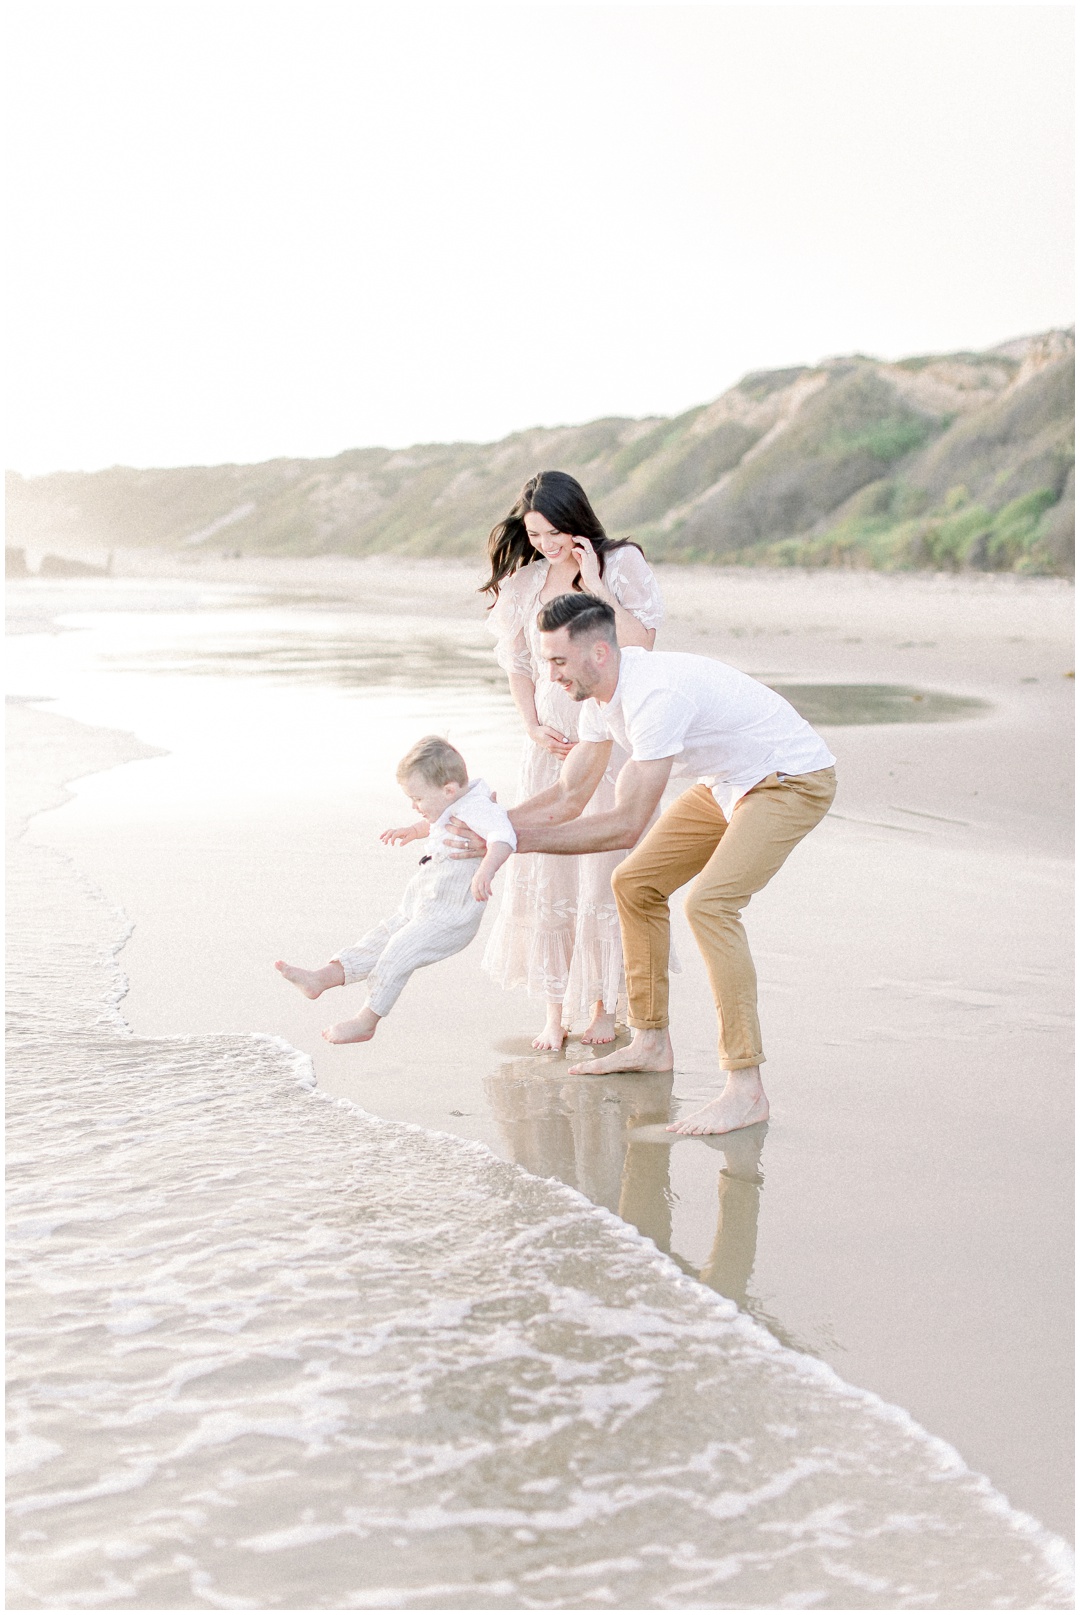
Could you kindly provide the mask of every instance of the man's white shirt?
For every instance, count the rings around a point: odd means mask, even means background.
[[[637,762],[674,757],[672,775],[691,776],[709,786],[727,819],[740,798],[771,773],[798,775],[829,767],[836,761],[821,738],[785,699],[763,684],[723,662],[692,654],[648,651],[638,646],[621,649],[619,683],[610,701],[603,704],[592,698],[582,704],[579,741],[617,741]]]

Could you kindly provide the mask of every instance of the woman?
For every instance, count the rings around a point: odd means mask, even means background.
[[[519,800],[552,786],[577,736],[578,706],[551,678],[540,656],[536,620],[542,606],[559,594],[578,589],[602,597],[615,609],[619,644],[651,648],[664,611],[658,586],[639,546],[628,540],[609,540],[578,481],[566,473],[547,470],[528,480],[510,514],[493,529],[488,543],[492,574],[481,590],[494,596],[488,623],[497,639],[496,657],[505,671],[528,735],[520,775]],[[616,1003],[623,983],[622,942],[610,880],[623,851],[572,856],[536,854],[510,860],[498,915],[483,958],[483,968],[504,988],[526,985],[531,995],[547,1000],[547,1019],[533,1046],[540,1049],[560,1050],[573,1020],[586,1013],[591,1016],[581,1041],[602,1044],[614,1040]],[[614,746],[609,767],[586,812],[604,811],[614,805],[614,782],[626,755]]]

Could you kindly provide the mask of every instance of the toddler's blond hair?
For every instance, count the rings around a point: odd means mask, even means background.
[[[404,785],[410,776],[419,775],[427,784],[438,787],[452,782],[464,787],[468,782],[468,771],[464,760],[460,753],[441,736],[429,735],[416,742],[399,764],[396,773],[398,783]]]

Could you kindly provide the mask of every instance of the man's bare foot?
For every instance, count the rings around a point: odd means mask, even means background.
[[[322,1036],[331,1044],[344,1044],[368,1041],[373,1037],[381,1018],[369,1008],[365,1008],[356,1018],[338,1023],[324,1030]]]
[[[594,1006],[593,1017],[587,1029],[580,1035],[580,1042],[587,1044],[604,1044],[612,1042],[615,1037],[615,1015],[606,1011],[600,1001]]]
[[[636,1030],[630,1044],[596,1060],[569,1067],[568,1074],[599,1075],[614,1072],[667,1072],[673,1070],[674,1060],[670,1038],[667,1029]]]
[[[721,1094],[687,1117],[668,1126],[667,1131],[686,1136],[698,1136],[727,1133],[766,1121],[770,1114],[768,1102],[761,1083],[759,1066],[726,1073],[727,1081]]]
[[[309,970],[291,965],[279,959],[274,966],[284,978],[296,986],[309,999],[315,1000],[328,988],[344,985],[344,971],[341,963],[335,960],[316,970]]]
[[[547,1005],[547,1016],[544,1028],[533,1040],[532,1046],[539,1051],[560,1051],[567,1035],[562,1022],[562,1004],[552,1002]]]

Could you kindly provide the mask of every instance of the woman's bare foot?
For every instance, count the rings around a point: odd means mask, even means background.
[[[601,1001],[594,1005],[593,1017],[590,1024],[580,1037],[581,1042],[587,1044],[604,1044],[612,1042],[615,1037],[615,1015],[606,1011]]]
[[[274,966],[284,978],[294,984],[309,999],[315,1000],[328,988],[344,985],[344,971],[341,963],[335,960],[316,970],[307,970],[278,960]]]
[[[547,1008],[547,1016],[544,1028],[538,1036],[533,1039],[533,1048],[542,1051],[560,1051],[567,1035],[562,1022],[562,1003],[549,1002]]]
[[[615,1072],[667,1072],[673,1070],[674,1060],[670,1038],[667,1029],[636,1030],[630,1044],[596,1060],[569,1067],[568,1074],[600,1075]]]
[[[686,1136],[697,1136],[727,1133],[766,1121],[770,1114],[768,1102],[761,1083],[759,1066],[728,1072],[726,1085],[720,1095],[684,1119],[669,1125],[667,1131]]]
[[[338,1023],[324,1030],[322,1036],[329,1042],[335,1044],[357,1043],[367,1041],[373,1037],[381,1018],[366,1006],[356,1018]]]

